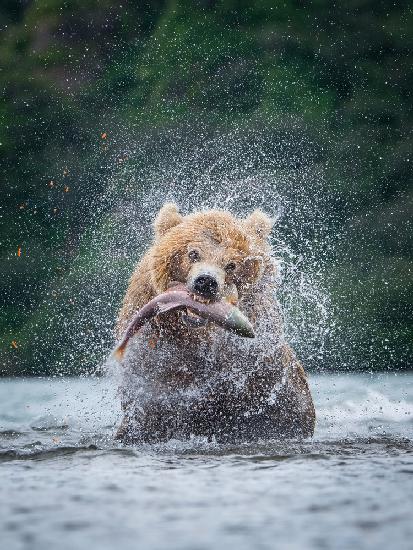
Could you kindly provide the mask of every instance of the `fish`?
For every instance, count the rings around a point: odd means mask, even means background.
[[[158,295],[143,306],[140,310],[135,313],[126,330],[122,338],[114,350],[113,355],[118,360],[122,359],[130,339],[149,321],[159,315],[174,310],[188,310],[194,313],[201,318],[214,323],[219,326],[242,337],[251,338],[255,337],[253,326],[248,319],[240,310],[237,306],[224,299],[218,302],[205,303],[195,299],[184,285],[180,284],[176,284],[164,292]]]

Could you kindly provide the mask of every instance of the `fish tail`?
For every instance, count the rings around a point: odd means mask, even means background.
[[[125,351],[126,346],[123,344],[121,344],[114,350],[113,355],[115,358],[115,359],[119,361],[123,359]]]

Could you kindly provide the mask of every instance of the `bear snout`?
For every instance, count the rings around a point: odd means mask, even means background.
[[[225,272],[217,266],[213,264],[205,262],[198,262],[193,265],[188,274],[187,281],[187,287],[194,295],[209,301],[219,301],[222,297],[223,291],[225,284]]]
[[[219,289],[219,285],[217,279],[213,275],[204,273],[199,275],[193,280],[192,287],[193,292],[199,295],[204,298],[210,299],[212,300],[217,298]]]

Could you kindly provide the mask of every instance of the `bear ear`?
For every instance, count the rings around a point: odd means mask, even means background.
[[[269,235],[274,224],[274,220],[272,219],[263,212],[261,210],[257,209],[244,220],[244,226],[248,232],[253,231],[260,239],[266,239]]]
[[[165,203],[158,213],[155,220],[154,224],[155,232],[156,237],[159,238],[166,234],[171,228],[177,225],[182,222],[183,217],[179,212],[177,205],[174,203]]]

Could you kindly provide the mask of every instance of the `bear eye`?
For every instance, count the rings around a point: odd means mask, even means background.
[[[200,253],[196,250],[190,250],[188,254],[189,260],[192,262],[196,262],[200,261],[201,258]]]
[[[225,267],[225,271],[229,273],[235,271],[236,267],[236,266],[235,262],[229,262]]]

